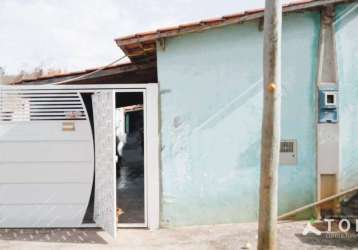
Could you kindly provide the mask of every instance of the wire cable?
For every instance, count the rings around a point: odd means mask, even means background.
[[[357,3],[353,5],[347,10],[349,11],[347,11],[336,19],[334,22],[334,24],[336,24],[343,20],[345,18],[350,14],[358,7],[358,3]]]
[[[43,85],[57,85],[71,82],[75,81],[80,80],[98,73],[99,72],[113,65],[127,57],[127,55],[125,55],[117,59],[105,66],[101,67],[94,71],[80,76],[65,80],[57,82],[45,84]]]

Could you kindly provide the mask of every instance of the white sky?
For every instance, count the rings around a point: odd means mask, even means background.
[[[4,68],[6,72],[12,74],[24,70],[30,70],[38,66],[69,71],[85,69],[107,64],[123,54],[114,42],[115,38],[135,33],[188,22],[235,13],[240,11],[264,6],[264,0],[0,0],[0,67]],[[293,1],[287,0],[281,0],[285,3]]]

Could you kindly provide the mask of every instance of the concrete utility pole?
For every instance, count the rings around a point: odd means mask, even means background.
[[[258,246],[257,250],[274,250],[277,246],[277,197],[278,184],[277,180],[280,148],[280,133],[281,111],[281,38],[282,8],[280,0],[266,0],[264,20],[264,43],[263,62],[264,80],[263,84],[264,90],[261,149],[261,168],[260,191],[259,223]]]

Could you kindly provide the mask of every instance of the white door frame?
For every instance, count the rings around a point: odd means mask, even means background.
[[[146,110],[145,120],[147,137],[146,138],[145,159],[147,175],[146,210],[147,218],[146,222],[149,229],[159,229],[160,213],[160,178],[159,155],[160,152],[159,147],[159,87],[157,83],[149,83],[147,84],[108,84],[76,85],[72,85],[68,84],[64,85],[53,85],[49,84],[43,85],[8,85],[0,86],[0,89],[13,90],[25,89],[44,90],[51,88],[63,90],[63,92],[78,91],[81,93],[92,92],[100,90],[111,90],[121,92],[144,92],[144,99],[143,99]],[[95,224],[83,224],[82,227],[88,227],[95,226]]]
[[[150,166],[150,159],[148,159],[149,153],[148,155],[148,150],[150,147],[150,142],[148,130],[148,118],[152,115],[148,115],[147,104],[147,90],[143,89],[135,89],[137,90],[133,93],[142,93],[143,97],[143,112],[144,142],[144,212],[144,222],[142,223],[119,223],[116,225],[120,228],[147,228],[148,226],[148,205],[147,207],[148,201],[148,181],[148,173],[148,169]],[[125,91],[116,89],[115,91],[114,89],[114,95],[116,99],[116,93],[128,93],[128,91]],[[117,185],[119,183],[116,183],[116,187]],[[116,103],[113,104],[116,105]],[[115,128],[115,123],[114,126]]]
[[[146,97],[145,99],[147,111],[146,113],[147,135],[147,146],[146,150],[147,172],[147,218],[148,228],[153,229],[158,229],[160,221],[160,162],[159,157],[160,153],[159,142],[159,88],[158,84],[149,84],[146,89]]]

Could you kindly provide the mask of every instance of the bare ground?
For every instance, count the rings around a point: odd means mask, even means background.
[[[38,249],[49,250],[84,249],[82,250],[101,249],[176,249],[180,250],[187,249],[199,250],[204,249],[245,249],[245,245],[251,249],[256,249],[257,233],[257,223],[244,223],[242,224],[203,226],[187,227],[172,229],[164,229],[153,231],[141,229],[120,229],[118,232],[118,239],[112,240],[105,232],[95,229],[45,229],[41,230],[29,229],[0,229],[0,249],[25,250],[34,250]],[[279,239],[279,249],[297,249],[301,250],[308,249],[358,249],[358,238],[355,237],[351,238],[333,239],[322,236],[315,236],[311,235],[303,236],[302,231],[307,222],[298,222],[280,223],[278,227]]]

